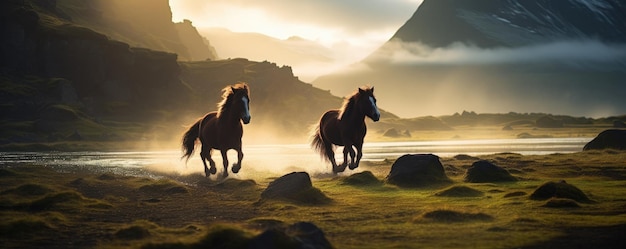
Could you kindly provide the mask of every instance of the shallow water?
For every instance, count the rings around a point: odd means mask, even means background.
[[[175,172],[183,174],[203,172],[203,166],[196,151],[188,163],[181,159],[182,152],[174,150],[164,151],[99,152],[0,152],[0,167],[10,167],[20,165],[41,165],[63,169],[83,169],[99,172],[112,172],[120,174],[143,176],[150,176],[154,171]],[[506,139],[472,140],[421,141],[409,142],[381,142],[367,143],[364,147],[363,161],[379,161],[388,158],[396,158],[404,154],[432,153],[441,157],[448,157],[460,154],[477,155],[511,152],[526,155],[534,155],[558,153],[572,153],[582,151],[583,146],[593,138],[539,138],[535,139]],[[263,171],[277,173],[299,170],[311,172],[328,172],[330,168],[307,144],[285,144],[281,145],[244,145],[244,153],[243,168],[237,177],[253,177],[253,174]],[[213,156],[220,171],[222,163],[219,152],[214,152]],[[236,154],[233,150],[228,153],[231,164],[236,160]],[[337,161],[342,162],[341,150],[337,150]],[[254,172],[245,169],[253,168]]]

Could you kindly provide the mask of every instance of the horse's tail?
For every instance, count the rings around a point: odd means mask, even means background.
[[[198,139],[200,131],[200,127],[203,120],[204,119],[200,119],[186,131],[183,136],[182,143],[182,148],[184,153],[182,157],[186,159],[187,162],[191,156],[194,152],[196,139]]]
[[[313,133],[311,137],[312,139],[310,144],[313,149],[320,154],[320,157],[325,161],[330,161],[327,149],[328,149],[328,145],[326,141],[323,139],[320,128],[321,123],[315,127],[313,131]]]

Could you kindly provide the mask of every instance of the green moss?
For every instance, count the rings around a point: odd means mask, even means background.
[[[220,225],[215,225],[210,229],[206,235],[197,242],[187,243],[178,242],[172,243],[150,243],[141,247],[145,249],[159,249],[182,248],[223,248],[242,249],[246,249],[252,235],[245,231],[235,227]]]
[[[162,179],[155,182],[151,182],[148,184],[139,187],[139,190],[146,192],[158,193],[177,194],[184,194],[189,192],[187,188],[183,185],[177,182],[176,182],[169,180]]]
[[[38,184],[23,184],[25,185],[21,185],[18,187],[13,189],[9,189],[1,192],[1,194],[11,194],[25,196],[38,196],[50,193],[52,190],[51,188]]]
[[[453,223],[460,222],[483,221],[489,221],[494,220],[492,216],[482,213],[470,213],[462,212],[451,210],[437,210],[429,212],[422,215],[422,219],[437,222]]]
[[[150,237],[151,234],[149,230],[141,226],[135,225],[128,227],[119,230],[114,234],[116,238],[126,240],[135,240],[144,239]]]
[[[6,223],[0,223],[0,237],[11,238],[9,237],[27,238],[33,236],[33,234],[45,232],[53,228],[52,226],[42,220],[38,218],[19,218],[21,219],[12,220]]]

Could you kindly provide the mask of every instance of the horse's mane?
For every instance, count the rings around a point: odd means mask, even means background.
[[[339,113],[339,118],[341,119],[347,113],[351,113],[354,108],[356,101],[360,96],[361,95],[361,91],[371,91],[371,87],[367,86],[367,87],[360,88],[358,89],[349,97],[344,98],[344,101]]]
[[[229,109],[232,105],[234,93],[233,89],[234,90],[240,90],[242,89],[246,91],[246,95],[249,95],[249,89],[247,84],[241,82],[231,86],[228,86],[222,89],[222,101],[218,103],[218,108],[217,115],[218,119],[223,113],[227,113]]]

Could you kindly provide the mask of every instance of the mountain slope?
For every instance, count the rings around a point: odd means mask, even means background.
[[[92,1],[72,0],[57,0],[55,7],[50,9],[61,17],[75,24],[83,26],[104,34],[114,40],[121,41],[135,47],[140,47],[177,54],[180,60],[187,61],[213,59],[218,59],[214,49],[197,31],[190,22],[172,23],[172,15],[168,0],[96,0]]]
[[[134,47],[71,21],[53,2],[25,1],[0,1],[0,113],[3,118],[0,124],[0,144],[54,142],[68,140],[107,142],[154,142],[162,148],[178,148],[180,136],[186,127],[206,113],[215,110],[221,95],[221,88],[242,81],[250,84],[252,121],[246,129],[248,139],[256,137],[267,143],[273,138],[306,140],[309,129],[325,110],[340,107],[342,99],[297,79],[288,66],[278,67],[275,63],[251,61],[244,59],[186,62],[177,61],[177,54]]]
[[[615,0],[581,1],[577,0],[557,1],[538,0],[528,1],[494,0],[464,1],[460,0],[426,0],[413,15],[386,44],[359,64],[320,78],[313,82],[316,86],[336,92],[345,91],[346,87],[354,82],[366,82],[378,87],[380,106],[404,117],[447,114],[465,110],[472,110],[480,112],[540,112],[584,116],[616,115],[626,113],[626,100],[619,94],[626,91],[626,27],[626,4]]]
[[[455,42],[460,42],[472,44],[482,47],[513,46],[521,46],[543,42],[556,41],[564,39],[596,39],[607,43],[622,42],[626,41],[626,32],[623,28],[626,22],[626,18],[623,14],[626,10],[626,5],[623,1],[607,0],[567,0],[559,1],[541,0],[525,1],[503,0],[485,0],[469,1],[447,0],[426,0],[415,13],[396,33],[392,38],[408,42],[419,42],[431,47],[446,47]]]

